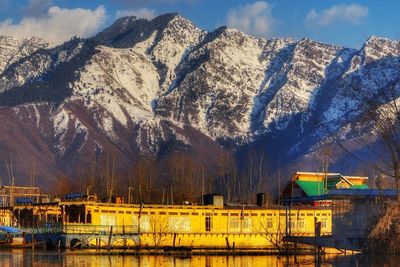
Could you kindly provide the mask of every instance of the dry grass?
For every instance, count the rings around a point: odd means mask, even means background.
[[[385,214],[380,218],[378,222],[374,227],[369,236],[370,244],[369,248],[371,252],[397,253],[400,253],[400,204],[396,202],[388,204]]]

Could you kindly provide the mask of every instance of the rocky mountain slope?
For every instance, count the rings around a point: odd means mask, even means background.
[[[58,47],[50,47],[43,41],[36,38],[21,40],[11,37],[0,37],[0,114],[1,118],[0,145],[3,150],[1,172],[5,178],[7,174],[3,163],[13,155],[17,179],[24,183],[33,163],[42,184],[50,184],[62,176],[71,175],[78,168],[103,153],[113,151],[124,165],[130,165],[139,155],[152,154],[161,157],[176,150],[187,150],[198,155],[206,163],[216,162],[220,149],[240,149],[257,142],[274,158],[287,163],[314,153],[325,139],[340,131],[344,138],[353,138],[357,132],[352,129],[361,113],[360,100],[354,94],[355,90],[379,91],[388,86],[398,86],[400,79],[400,43],[382,38],[372,37],[358,50],[320,43],[307,39],[265,39],[253,37],[236,30],[222,27],[210,32],[203,31],[186,19],[176,14],[166,14],[149,21],[132,17],[121,18],[108,28],[89,39],[74,38]]]

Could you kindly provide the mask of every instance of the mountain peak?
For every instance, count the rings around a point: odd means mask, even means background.
[[[176,13],[167,13],[156,17],[151,20],[144,19],[135,17],[136,16],[123,17],[119,19],[110,26],[92,38],[98,43],[109,46],[123,48],[133,47],[137,43],[141,42],[149,38],[155,31],[159,33],[166,29],[172,21],[178,21],[181,28],[189,25],[193,26],[192,22]]]

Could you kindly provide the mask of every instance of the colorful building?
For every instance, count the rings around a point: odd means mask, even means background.
[[[330,173],[308,172],[296,172],[293,176],[291,180],[285,188],[282,194],[283,198],[303,197],[312,196],[317,196],[326,194],[329,190],[338,189],[368,189],[367,182],[369,177],[351,176],[345,176],[339,173]]]

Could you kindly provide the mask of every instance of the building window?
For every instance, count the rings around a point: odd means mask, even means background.
[[[210,232],[212,228],[212,217],[208,216],[206,216],[205,219],[205,228],[206,232]]]
[[[302,190],[299,188],[294,188],[293,193],[293,197],[301,197],[302,195]]]

